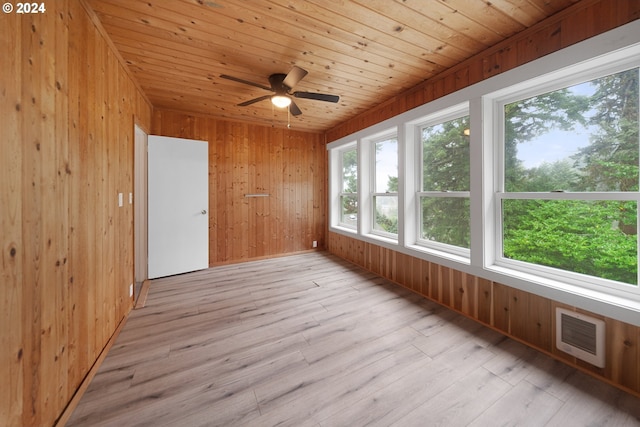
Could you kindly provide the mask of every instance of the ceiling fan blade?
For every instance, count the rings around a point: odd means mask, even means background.
[[[289,107],[289,110],[292,116],[297,116],[303,113],[302,112],[296,104],[292,101]]]
[[[263,89],[270,91],[272,90],[271,87],[270,87],[249,81],[235,77],[223,74],[218,77],[230,80],[249,85]]]
[[[288,73],[282,83],[288,87],[288,88],[292,88],[307,75],[308,72],[300,67],[294,66]]]
[[[294,92],[292,95],[298,98],[301,98],[317,100],[328,102],[337,103],[339,100],[339,96],[326,94],[307,92]]]
[[[238,106],[247,106],[264,100],[269,99],[273,96],[271,95],[267,95],[247,101],[238,104]]]

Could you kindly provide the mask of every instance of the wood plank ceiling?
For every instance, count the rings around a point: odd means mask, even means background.
[[[318,132],[325,131],[377,105],[573,4],[576,0],[209,0],[87,0],[153,105],[158,108],[207,115],[225,119],[256,122],[278,127],[287,125],[288,119],[293,129]],[[339,103],[333,103],[304,99],[294,99],[303,114],[289,117],[287,111],[275,108],[267,99],[242,108],[236,104],[269,94],[264,89],[221,78],[225,74],[269,87],[268,76],[274,73],[287,73],[295,65],[310,72],[293,90],[340,95]]]

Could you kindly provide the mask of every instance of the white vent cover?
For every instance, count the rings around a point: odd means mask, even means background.
[[[556,347],[560,350],[576,357],[577,358],[601,368],[605,367],[605,324],[602,320],[557,307],[556,310]]]

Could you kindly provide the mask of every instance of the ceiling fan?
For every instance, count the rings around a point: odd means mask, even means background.
[[[283,108],[289,107],[290,113],[295,116],[302,114],[302,112],[292,99],[292,97],[309,99],[335,103],[339,102],[339,96],[319,93],[299,91],[291,92],[292,88],[302,80],[308,72],[300,67],[295,66],[286,74],[277,73],[269,76],[270,87],[228,75],[220,75],[220,77],[266,90],[275,93],[272,95],[266,95],[238,104],[238,106],[247,106],[257,102],[269,99],[276,107]]]

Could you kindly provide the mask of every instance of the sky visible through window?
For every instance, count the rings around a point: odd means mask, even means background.
[[[389,177],[398,177],[398,145],[396,139],[389,139],[375,145],[380,148],[376,154],[376,192],[385,192],[385,188],[388,191],[387,187],[389,182]]]

